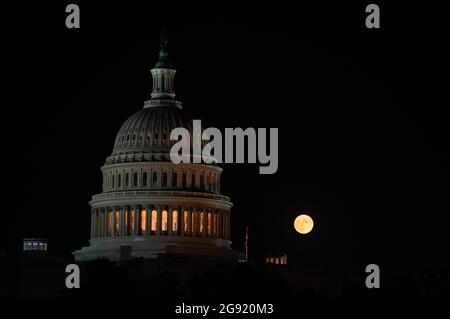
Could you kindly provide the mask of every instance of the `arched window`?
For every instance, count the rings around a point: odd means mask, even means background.
[[[140,232],[141,234],[146,231],[146,222],[147,210],[142,209],[141,211],[140,220]]]
[[[162,221],[161,225],[161,229],[163,232],[167,232],[168,228],[168,212],[165,210],[162,211],[162,216],[160,217],[162,217],[161,221]]]
[[[130,233],[129,226],[130,228],[129,223],[129,212],[127,209],[125,212],[125,223],[126,235],[129,235]]]
[[[182,188],[186,188],[186,173],[183,173],[182,178]]]
[[[178,232],[178,211],[176,210],[175,209],[172,213],[172,231],[174,232]]]
[[[167,187],[167,172],[164,172],[163,174],[162,185],[163,187]]]
[[[157,184],[157,172],[153,172],[152,177],[152,186],[156,186]]]
[[[119,172],[118,177],[118,186],[120,189],[121,185],[121,175]]]
[[[207,216],[207,235],[210,236],[212,235],[212,215],[210,211]]]
[[[200,215],[200,228],[199,226],[200,230],[199,231],[202,236],[204,229],[205,213],[202,211]]]
[[[143,174],[142,183],[144,187],[147,186],[147,172],[144,172]]]
[[[135,228],[138,225],[135,225],[135,217],[136,211],[133,209],[131,212],[130,229],[130,234],[134,234]]]
[[[172,187],[175,188],[177,187],[177,174],[174,172],[172,175]]]
[[[189,220],[189,215],[188,211],[184,211],[183,216],[184,228],[184,232],[188,234],[191,232],[190,225],[191,227],[191,224]]]
[[[124,183],[125,185],[123,186],[128,187],[129,185],[129,174],[127,173],[125,174]]]
[[[151,213],[151,230],[152,232],[156,232],[157,228],[157,211],[155,210],[154,209]]]
[[[116,175],[112,174],[112,179],[111,188],[114,188],[115,186],[115,176]]]
[[[138,174],[136,171],[133,175],[133,186],[136,187],[138,186]]]

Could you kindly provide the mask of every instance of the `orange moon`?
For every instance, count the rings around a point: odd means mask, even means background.
[[[302,214],[297,217],[296,218],[294,222],[294,227],[297,232],[301,234],[306,234],[310,232],[313,229],[314,223],[311,217],[305,214]]]

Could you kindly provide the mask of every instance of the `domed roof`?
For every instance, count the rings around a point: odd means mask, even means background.
[[[192,117],[180,108],[175,106],[161,106],[159,107],[147,107],[135,113],[127,119],[120,129],[116,137],[112,155],[128,154],[138,152],[164,153],[169,152],[171,147],[176,141],[170,141],[170,134],[173,129],[179,127],[183,127],[187,129],[192,133]]]
[[[175,100],[174,83],[174,78],[176,70],[171,68],[171,65],[168,60],[166,39],[161,45],[161,49],[157,65],[151,71],[153,79],[153,90],[151,94],[151,99],[145,102],[143,109],[135,113],[126,120],[120,129],[116,137],[112,154],[106,159],[106,164],[125,162],[142,161],[163,161],[170,160],[170,149],[177,141],[171,141],[170,138],[171,131],[176,128],[182,127],[188,130],[192,137],[193,129],[193,121],[191,116],[182,109],[182,102]]]

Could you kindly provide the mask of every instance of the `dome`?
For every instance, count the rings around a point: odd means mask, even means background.
[[[75,260],[91,260],[102,258],[117,261],[136,257],[153,259],[162,254],[180,254],[225,257],[231,253],[230,228],[230,210],[232,206],[230,198],[220,193],[220,181],[222,170],[219,166],[193,161],[175,163],[170,160],[171,147],[178,141],[171,141],[170,136],[173,129],[181,127],[187,129],[192,137],[196,140],[201,130],[188,113],[183,110],[181,102],[175,99],[174,82],[175,69],[172,69],[167,57],[166,39],[162,36],[160,56],[156,66],[151,71],[153,79],[153,88],[150,99],[144,103],[143,109],[132,114],[122,125],[116,137],[112,153],[100,169],[103,177],[102,192],[91,197],[91,234],[90,245],[74,252]]]
[[[191,116],[178,107],[172,106],[158,106],[156,107],[147,107],[135,113],[126,120],[120,129],[116,137],[112,155],[120,155],[138,153],[165,153],[169,152],[170,148],[176,141],[170,141],[170,132],[177,127],[182,127],[188,129],[192,134],[192,120]]]

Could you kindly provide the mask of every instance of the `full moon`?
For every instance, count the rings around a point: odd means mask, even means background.
[[[311,217],[305,214],[302,214],[297,217],[294,222],[294,227],[297,232],[301,234],[306,234],[310,232],[313,229],[314,223]]]

